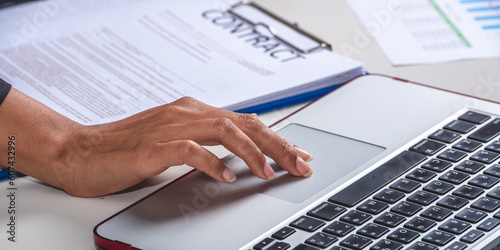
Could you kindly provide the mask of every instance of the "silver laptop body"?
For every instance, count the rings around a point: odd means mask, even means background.
[[[466,199],[466,205],[455,210],[442,221],[427,219],[435,222],[434,226],[426,232],[415,231],[419,236],[406,243],[391,240],[391,236],[409,228],[405,225],[415,217],[421,216],[430,207],[439,207],[438,203],[446,196],[454,196],[452,190],[418,210],[415,215],[405,216],[396,212],[401,202],[407,201],[411,193],[404,193],[405,197],[387,206],[383,211],[376,213],[363,212],[371,217],[344,237],[331,234],[325,228],[337,221],[349,224],[345,220],[346,215],[352,211],[360,211],[360,205],[369,200],[375,200],[380,203],[374,196],[428,161],[434,159],[469,135],[460,135],[458,140],[445,146],[429,155],[408,150],[470,111],[488,115],[490,119],[483,124],[476,125],[476,130],[500,116],[500,104],[485,101],[383,76],[368,75],[359,77],[271,127],[279,134],[305,149],[313,155],[314,159],[310,164],[315,173],[309,178],[291,176],[270,161],[277,171],[277,179],[267,182],[255,177],[240,159],[230,156],[224,160],[239,178],[236,182],[229,184],[217,182],[199,171],[195,171],[134,204],[98,225],[94,230],[94,238],[98,249],[122,245],[124,249],[285,249],[288,243],[288,249],[312,249],[304,246],[328,249],[335,247],[374,249],[392,241],[406,249],[420,243],[441,248],[466,244],[468,249],[495,249],[500,243],[500,226],[487,231],[477,229],[487,218],[494,222],[499,210],[487,213],[484,219],[476,223],[468,222],[469,227],[461,235],[443,230],[443,225],[482,198],[494,199],[486,195],[497,187],[484,188],[484,192],[474,199]],[[393,213],[405,219],[396,226],[383,226],[388,230],[374,237],[363,235],[362,229],[368,225],[378,224],[375,220],[386,213]],[[320,219],[315,214],[325,202],[345,208],[336,218]],[[459,163],[452,162],[452,166],[441,172],[436,171],[434,180],[420,182],[417,192],[456,167]],[[301,224],[304,217],[323,222],[310,232]],[[468,180],[459,185],[476,186],[467,183],[500,161],[496,158],[493,163],[487,165],[479,172],[469,175]],[[471,244],[464,242],[466,235],[473,230],[478,230],[483,234]],[[362,242],[358,246],[346,239],[353,234],[368,239],[368,244]],[[411,166],[387,165],[391,160],[399,157],[409,161]],[[437,231],[446,233],[444,246],[442,241],[432,242]],[[273,235],[292,228],[292,233],[283,239],[276,239]],[[316,234],[326,238],[319,244],[317,238],[310,240]],[[380,178],[385,178],[388,185],[380,186]],[[484,142],[479,150],[483,150],[491,142]],[[337,197],[340,202],[331,201],[331,197]],[[384,166],[388,171],[375,170]],[[279,248],[278,243],[284,243],[283,248]],[[491,141],[499,140],[498,135]],[[362,186],[361,181],[369,186]]]

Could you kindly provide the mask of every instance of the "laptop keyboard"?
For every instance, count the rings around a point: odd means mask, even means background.
[[[307,212],[296,218],[290,223],[257,243],[253,248],[259,250],[277,250],[286,249],[303,250],[326,249],[463,249],[470,248],[500,228],[500,118],[495,117],[477,112],[469,111],[396,156]],[[301,238],[297,244],[297,237]]]

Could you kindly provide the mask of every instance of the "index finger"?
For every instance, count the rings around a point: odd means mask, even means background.
[[[233,121],[247,136],[251,138],[264,154],[268,155],[271,158],[280,166],[292,174],[298,176],[309,176],[312,174],[312,170],[306,162],[312,159],[312,156],[304,150],[285,139],[281,137],[261,121],[260,121],[256,115],[232,113]]]

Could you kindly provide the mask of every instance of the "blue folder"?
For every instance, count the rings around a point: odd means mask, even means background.
[[[302,94],[274,101],[244,109],[238,110],[235,112],[244,113],[257,113],[257,114],[277,109],[296,104],[309,101],[314,100],[337,88],[342,84],[332,86]]]

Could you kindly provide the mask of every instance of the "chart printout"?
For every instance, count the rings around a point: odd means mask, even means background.
[[[467,59],[500,57],[500,0],[377,0],[371,1],[349,0],[349,4],[365,26],[366,30],[375,40],[394,65],[401,65],[431,63]]]

